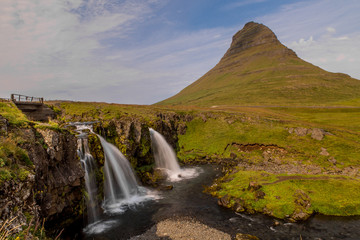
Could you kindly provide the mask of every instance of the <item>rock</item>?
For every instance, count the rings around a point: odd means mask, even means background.
[[[308,213],[303,211],[304,210],[298,210],[300,211],[295,211],[290,217],[289,219],[291,222],[304,221],[308,219],[308,218],[312,215]]]
[[[2,135],[6,135],[8,131],[8,121],[7,119],[0,115],[0,136]]]
[[[230,154],[230,158],[235,159],[237,158],[237,155],[235,153],[231,152]]]
[[[335,165],[337,164],[337,160],[333,157],[330,157],[328,160],[329,162]]]
[[[315,128],[311,130],[311,136],[312,138],[320,141],[324,138],[325,132],[323,129]]]
[[[245,204],[244,200],[240,199],[236,199],[235,202],[233,209],[237,212],[243,212],[247,209],[244,208],[244,204]]]
[[[263,199],[264,199],[265,195],[265,193],[263,191],[259,190],[258,189],[255,193],[255,196],[256,200]]]
[[[271,152],[267,151],[264,151],[262,155],[264,159],[265,162],[271,161]]]
[[[239,240],[258,240],[260,239],[255,236],[248,234],[237,233],[236,236],[236,238],[234,239]]]
[[[256,182],[250,182],[248,186],[247,190],[252,191],[256,191],[258,190],[263,186],[261,185]]]
[[[293,197],[294,195],[295,201],[294,199],[295,204],[300,205],[298,206],[302,207],[306,209],[309,209],[311,205],[311,201],[309,196],[303,191],[299,189],[294,193]]]
[[[280,224],[280,222],[275,220],[273,226],[279,226]]]
[[[218,201],[218,205],[226,207],[229,207],[230,203],[230,197],[226,194],[225,196],[221,197]]]
[[[321,150],[320,155],[325,156],[329,156],[330,154],[326,151],[328,150],[322,147]]]
[[[295,134],[299,136],[306,136],[308,133],[308,129],[306,128],[300,127],[298,127],[294,129]]]
[[[162,191],[166,191],[171,190],[173,189],[173,185],[160,185],[157,189]]]
[[[288,131],[290,134],[294,133],[294,128],[289,128]]]

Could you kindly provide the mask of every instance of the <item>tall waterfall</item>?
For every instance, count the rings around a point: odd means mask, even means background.
[[[83,168],[85,172],[85,186],[87,194],[86,201],[87,206],[88,224],[91,224],[98,221],[100,218],[100,210],[96,200],[97,192],[96,173],[97,167],[93,157],[90,153],[88,143],[87,134],[82,131],[86,129],[91,131],[91,127],[86,125],[79,124],[74,126],[78,128],[75,130],[79,133],[77,143],[78,147],[77,151]]]
[[[128,161],[122,153],[113,145],[107,142],[104,138],[97,134],[100,140],[104,150],[105,159],[104,172],[104,191],[104,206],[105,208],[110,207],[110,208],[115,204],[117,204],[125,200],[129,200],[130,198],[138,193],[138,185],[134,174]]]
[[[155,163],[158,168],[164,170],[167,175],[170,181],[178,181],[185,178],[192,178],[198,176],[199,172],[199,168],[193,168],[181,169],[178,163],[176,155],[173,149],[170,145],[160,133],[151,128],[149,128],[151,140],[152,149],[154,153]]]

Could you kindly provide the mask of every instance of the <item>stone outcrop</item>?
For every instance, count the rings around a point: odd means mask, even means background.
[[[84,182],[84,173],[77,155],[76,137],[67,131],[59,131],[47,129],[38,129],[31,127],[25,128],[8,128],[9,133],[21,137],[22,140],[19,146],[27,151],[29,159],[33,165],[25,168],[30,171],[24,171],[25,176],[6,180],[0,187],[1,196],[0,199],[0,219],[3,220],[15,217],[14,224],[26,226],[31,217],[33,221],[46,219],[46,229],[60,229],[78,218],[82,218],[83,204],[83,195],[82,191]]]
[[[275,45],[280,44],[276,36],[269,28],[264,25],[253,22],[249,22],[239,31],[233,36],[231,45],[227,52],[225,53],[224,58],[227,58],[240,53],[248,49],[259,46],[270,45]],[[296,56],[295,52],[287,48],[283,48],[284,54]]]
[[[322,129],[317,128],[307,129],[309,128],[297,127],[295,128],[289,128],[288,131],[291,134],[295,134],[298,136],[302,136],[311,135],[311,138],[320,141],[326,136],[324,135],[332,135],[332,134]]]

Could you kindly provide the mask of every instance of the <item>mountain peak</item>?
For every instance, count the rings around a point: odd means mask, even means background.
[[[354,79],[343,74],[330,73],[299,58],[292,50],[281,44],[274,33],[265,25],[253,22],[249,22],[233,36],[232,44],[218,64],[199,79],[174,96],[158,103],[164,105],[193,105],[202,106],[225,105],[245,105],[252,106],[257,105],[300,106],[329,105],[334,106],[359,101],[360,97],[360,81]]]
[[[277,38],[273,31],[266,26],[262,24],[253,22],[249,22],[244,25],[244,27],[233,36],[231,45],[227,52],[225,53],[224,57],[228,57],[234,55],[251,48],[262,45],[265,47],[267,45],[276,45],[281,44]],[[296,55],[292,50],[288,49],[290,54]]]

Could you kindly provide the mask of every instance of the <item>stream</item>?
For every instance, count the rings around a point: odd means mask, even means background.
[[[220,176],[220,172],[216,166],[210,165],[205,165],[197,167],[201,173],[198,177],[190,179],[185,179],[181,181],[169,183],[173,185],[173,189],[165,191],[158,192],[159,199],[146,201],[129,208],[124,212],[110,216],[104,215],[102,221],[94,227],[92,234],[84,233],[80,228],[79,224],[71,229],[67,229],[64,238],[69,239],[103,240],[126,239],[141,234],[152,227],[155,223],[169,218],[178,217],[190,217],[208,226],[230,234],[234,238],[237,233],[242,233],[254,235],[261,239],[360,239],[360,217],[333,217],[317,215],[305,222],[301,223],[289,223],[259,214],[254,215],[240,214],[217,205],[217,199],[207,194],[203,193],[204,185],[210,186],[215,178]],[[280,224],[275,227],[274,223],[277,220]]]

